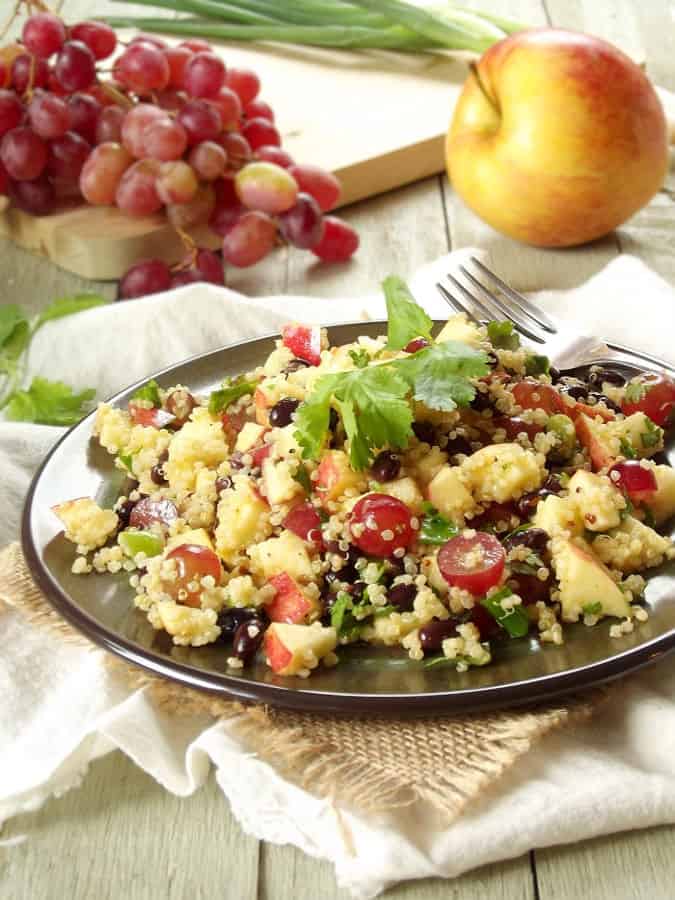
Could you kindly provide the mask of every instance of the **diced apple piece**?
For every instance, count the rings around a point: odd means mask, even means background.
[[[271,577],[268,582],[276,591],[274,599],[265,605],[266,610],[271,622],[282,622],[294,624],[306,623],[311,613],[317,611],[318,603],[305,595],[296,581],[284,571]]]
[[[320,500],[324,503],[344,495],[346,490],[351,488],[358,491],[363,484],[363,477],[351,468],[348,455],[344,451],[336,450],[329,450],[323,456],[317,470],[316,493]]]
[[[644,569],[659,565],[663,562],[666,554],[672,545],[670,539],[664,537],[632,516],[628,516],[619,527],[606,534],[599,535],[593,542],[592,547],[593,551],[602,562],[625,573],[638,572]]]
[[[405,504],[413,511],[417,511],[421,510],[424,498],[415,480],[409,476],[388,482],[384,485],[382,489],[385,493],[398,499]]]
[[[262,464],[262,476],[267,500],[272,506],[288,502],[294,497],[304,492],[302,486],[294,477],[290,463],[285,460],[275,460],[267,457]]]
[[[464,312],[450,317],[437,337],[437,342],[456,341],[476,347],[481,343],[481,335],[477,326],[470,322]]]
[[[476,504],[468,488],[461,468],[447,465],[441,468],[428,485],[428,496],[430,501],[439,511],[444,516],[457,524],[462,522],[467,513],[474,512]]]
[[[92,550],[104,545],[109,537],[115,532],[119,520],[117,514],[113,511],[100,508],[92,498],[84,497],[64,502],[53,507],[52,510],[65,527],[65,537],[85,550]]]
[[[242,453],[245,453],[258,443],[261,439],[266,430],[265,426],[254,422],[246,422],[238,433],[234,449]]]
[[[657,490],[650,500],[648,505],[656,524],[660,524],[675,515],[675,469],[668,465],[656,465],[653,469],[657,484]]]
[[[652,456],[663,448],[663,431],[657,426],[643,413],[637,412],[625,418],[603,423],[584,415],[577,416],[575,425],[579,441],[588,451],[595,471],[611,467],[618,459],[633,456],[644,458]]]
[[[202,546],[214,551],[213,543],[207,531],[203,528],[196,528],[187,530],[170,538],[167,542],[164,551],[166,555],[179,546],[186,544]]]
[[[551,539],[566,533],[572,536],[579,536],[583,533],[584,527],[582,518],[578,509],[568,498],[564,498],[554,495],[549,495],[538,503],[532,522],[533,526],[545,530]]]
[[[611,576],[608,570],[592,552],[587,545],[583,546],[568,540],[559,539],[553,543],[553,562],[559,583],[562,620],[570,622],[577,621],[583,613],[584,607],[600,604],[602,610],[597,614],[605,616],[630,617],[630,607],[625,595]]]
[[[442,575],[438,566],[437,557],[437,551],[436,553],[423,557],[420,563],[420,571],[426,578],[428,583],[436,592],[442,596],[448,595],[449,589],[449,584]]]
[[[578,441],[588,451],[593,467],[596,471],[609,468],[616,460],[618,453],[614,455],[611,437],[605,430],[603,425],[583,414],[575,418],[575,425]]]
[[[448,455],[437,447],[431,447],[429,451],[414,463],[414,474],[417,481],[423,486],[427,486],[448,461]]]
[[[268,664],[277,675],[294,675],[301,671],[316,668],[319,661],[333,651],[337,644],[337,633],[333,627],[324,627],[317,623],[310,625],[286,624],[277,622],[270,625],[265,634],[264,648]]]
[[[460,466],[474,498],[480,502],[493,502],[502,503],[519,498],[523,494],[538,488],[544,477],[544,458],[513,443],[500,443],[486,446],[469,456]]]
[[[569,500],[578,510],[585,527],[590,531],[603,532],[619,526],[621,519],[621,511],[626,508],[626,502],[622,493],[607,476],[598,475],[585,470],[578,470],[572,477],[569,483]]]
[[[308,550],[308,545],[299,537],[289,530],[283,530],[279,537],[270,538],[249,548],[249,555],[253,574],[268,579],[281,572],[285,572],[292,578],[301,582],[307,582],[312,580],[314,575]]]
[[[236,556],[244,553],[249,546],[265,539],[271,530],[268,505],[258,494],[252,482],[245,476],[234,476],[234,488],[223,492],[217,508],[218,522],[215,532],[216,550],[227,564],[231,565]]]
[[[182,491],[194,491],[197,474],[203,468],[216,468],[227,458],[229,451],[227,441],[219,418],[213,418],[205,407],[196,407],[189,421],[174,435],[169,446],[169,459],[164,465],[165,476],[172,488]]]

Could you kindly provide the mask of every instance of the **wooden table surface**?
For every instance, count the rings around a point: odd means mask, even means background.
[[[41,811],[16,817],[4,828],[0,840],[26,834],[29,838],[18,847],[0,850],[0,896],[9,900],[67,900],[219,898],[223,900],[327,900],[348,896],[336,888],[330,865],[307,857],[292,847],[262,844],[241,832],[213,778],[192,798],[179,799],[171,795],[118,751],[93,764],[82,787],[47,803]],[[349,267],[323,268],[313,266],[304,253],[280,250],[254,269],[230,274],[228,284],[249,294],[301,293],[325,296],[372,291],[388,272],[406,274],[450,249],[474,244],[489,248],[497,270],[526,287],[529,275],[535,283],[539,272],[556,269],[557,283],[577,284],[623,251],[637,255],[675,285],[675,181],[672,176],[666,189],[615,235],[581,250],[550,252],[523,247],[497,235],[468,212],[453,194],[445,178],[433,178],[346,209],[343,216],[360,230],[362,245],[357,258]],[[398,886],[386,894],[392,898],[479,900],[569,900],[583,895],[597,900],[666,900],[675,896],[675,827],[663,827],[613,836],[571,846],[534,851],[514,860],[486,867],[449,882],[435,879]],[[645,58],[653,81],[674,91],[673,24],[670,0],[481,0],[475,4],[531,24],[550,24],[592,31]],[[87,283],[0,241],[0,303],[15,301],[37,309],[53,297],[80,289],[97,289],[113,298],[114,286]],[[65,16],[71,21],[108,6],[98,0],[65,0]]]

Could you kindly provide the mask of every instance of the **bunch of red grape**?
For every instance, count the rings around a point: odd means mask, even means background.
[[[337,204],[341,185],[332,174],[314,165],[298,165],[282,147],[272,108],[258,97],[261,82],[252,70],[228,67],[205,40],[193,39],[172,47],[155,36],[139,34],[114,58],[111,80],[101,79],[96,64],[112,56],[119,47],[114,30],[100,22],[83,22],[68,28],[58,16],[43,11],[27,18],[20,43],[0,51],[0,195],[7,195],[15,206],[34,215],[50,214],[62,200],[83,199],[91,205],[114,205],[130,216],[147,216],[165,209],[168,220],[185,239],[189,255],[173,272],[160,259],[138,262],[121,280],[120,297],[134,297],[199,280],[223,284],[223,263],[213,251],[191,247],[185,230],[206,224],[221,237],[224,263],[247,268],[265,257],[281,241],[311,251],[322,261],[346,261],[358,247],[358,237],[350,226],[327,213]]]

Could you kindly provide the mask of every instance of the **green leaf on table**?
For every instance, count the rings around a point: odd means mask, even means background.
[[[20,307],[16,304],[10,304],[0,307],[0,348],[2,348],[11,336],[20,323],[28,323]]]
[[[39,314],[36,325],[37,328],[46,322],[75,314],[99,306],[104,305],[108,302],[99,295],[93,294],[81,294],[68,297],[62,297],[55,300]]]
[[[31,339],[31,332],[29,322],[23,318],[17,322],[12,331],[5,339],[0,348],[0,373],[9,373],[16,370],[17,363],[29,344]]]
[[[388,318],[388,336],[387,349],[396,351],[402,349],[413,339],[419,337],[430,339],[433,322],[423,309],[417,303],[404,280],[398,276],[393,275],[386,278],[382,284],[385,296]]]
[[[76,424],[90,411],[91,401],[96,394],[92,388],[77,394],[73,393],[72,388],[62,382],[49,380],[36,376],[28,389],[15,391],[10,398],[6,408],[6,415],[9,420],[32,422],[39,424],[62,426],[70,426]]]

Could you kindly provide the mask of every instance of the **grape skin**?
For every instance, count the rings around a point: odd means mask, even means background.
[[[95,148],[85,163],[80,176],[80,188],[86,201],[93,205],[110,205],[114,203],[118,184],[123,174],[133,162],[133,157],[121,144],[111,142],[101,144]]]
[[[149,215],[159,210],[162,204],[157,191],[156,182],[159,171],[159,164],[156,160],[144,159],[132,164],[123,174],[117,186],[115,201],[118,208],[132,216],[142,216]]]
[[[19,126],[5,133],[0,144],[0,159],[10,177],[17,181],[31,181],[39,177],[44,170],[47,160],[47,146],[43,140],[29,128],[25,126]]]
[[[253,211],[246,211],[227,232],[223,240],[222,250],[224,260],[234,266],[240,268],[245,268],[253,265],[265,257],[273,248],[276,242],[277,228],[274,220],[263,212]]]

